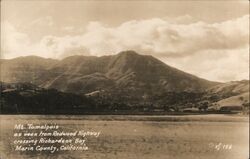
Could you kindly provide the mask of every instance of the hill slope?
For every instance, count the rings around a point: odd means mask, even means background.
[[[219,84],[208,89],[207,91],[211,93],[226,94],[231,93],[235,94],[239,94],[247,92],[249,92],[249,80],[243,80],[241,81],[235,81]]]
[[[3,78],[0,79],[5,82],[31,82],[39,86],[46,88],[54,88],[60,91],[78,93],[90,93],[99,90],[122,89],[126,89],[136,91],[142,95],[146,92],[148,94],[155,92],[183,92],[181,91],[198,92],[203,91],[211,86],[218,84],[218,83],[205,80],[179,70],[165,64],[152,56],[140,55],[133,51],[125,51],[116,55],[110,56],[95,57],[93,56],[71,56],[59,61],[50,59],[45,59],[37,57],[25,57],[8,60],[4,60],[1,64],[2,66],[1,71]]]
[[[47,59],[35,56],[27,56],[25,57],[20,57],[8,60],[1,60],[0,66],[1,66],[0,72],[1,76],[0,81],[12,83],[21,82],[21,83],[30,82],[35,83],[35,84],[43,82],[43,78],[41,78],[41,74],[46,74],[48,69],[52,66],[57,63],[57,60],[51,59]]]
[[[243,106],[241,105],[249,103],[249,92],[245,92],[247,93],[243,93],[239,95],[234,96],[224,99],[221,100],[216,103],[220,106]]]

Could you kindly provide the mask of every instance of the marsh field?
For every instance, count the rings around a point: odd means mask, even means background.
[[[78,116],[48,115],[0,115],[0,158],[3,159],[81,159],[248,159],[249,155],[249,118],[245,116],[216,114],[218,115],[196,115],[174,116],[147,116],[143,115],[139,116],[105,115]],[[30,152],[26,151],[16,151],[14,143],[14,128],[16,124],[29,124],[37,125],[46,124],[57,124],[61,130],[73,130],[78,131],[82,130],[89,131],[96,131],[100,132],[99,137],[90,137],[86,138],[86,144],[89,150],[83,151],[57,151],[53,153],[46,151],[39,152],[35,151]]]

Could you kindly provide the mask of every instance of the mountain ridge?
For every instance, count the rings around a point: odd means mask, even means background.
[[[53,113],[67,113],[105,112],[128,111],[129,113],[151,111],[160,109],[166,111],[177,111],[182,110],[188,107],[205,108],[205,107],[216,108],[222,106],[230,106],[241,105],[245,107],[249,102],[249,80],[236,81],[224,83],[215,82],[206,80],[180,70],[168,65],[154,57],[149,55],[141,55],[133,51],[125,51],[118,54],[98,57],[92,56],[73,56],[58,60],[48,59],[32,56],[16,58],[12,60],[1,60],[1,77],[0,81],[1,87],[1,97],[0,104],[6,105],[3,110],[7,112],[15,112],[18,104],[18,110],[22,109],[22,112]]]
[[[220,83],[206,80],[180,70],[168,65],[154,57],[150,55],[142,55],[130,50],[128,51],[123,51],[115,55],[102,56],[98,57],[94,56],[86,56],[78,55],[67,57],[61,60],[48,59],[35,56],[22,57],[9,60],[5,60],[1,63],[2,67],[1,71],[4,77],[0,79],[5,82],[28,82],[30,81],[35,84],[47,88],[54,88],[61,91],[79,93],[89,93],[101,89],[109,89],[113,87],[124,88],[128,88],[132,87],[140,89],[148,88],[146,90],[157,91],[155,90],[164,91],[202,91],[211,86],[219,84]]]

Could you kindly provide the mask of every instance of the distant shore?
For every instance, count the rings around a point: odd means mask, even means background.
[[[201,121],[208,122],[249,122],[249,116],[245,115],[240,115],[236,114],[232,115],[226,114],[207,114],[205,115],[0,115],[0,117],[1,121],[6,120],[29,120],[27,121],[34,120],[40,120],[38,119],[47,120],[92,120],[113,121],[155,121],[159,122],[163,121],[176,122],[197,122]]]

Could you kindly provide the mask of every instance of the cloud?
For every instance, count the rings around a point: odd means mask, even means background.
[[[38,27],[53,26],[54,24],[54,22],[51,16],[46,16],[44,17],[43,17],[36,19],[29,24],[30,26],[34,27]]]
[[[222,81],[220,82],[229,81],[240,80],[245,79],[249,79],[249,46],[243,48],[230,50],[208,50],[200,52],[191,56],[184,57],[180,58],[162,58],[162,61],[164,61],[170,65],[171,65],[180,69],[196,75],[203,78],[215,81]]]
[[[61,37],[48,36],[44,37],[38,45],[36,50],[40,50],[42,52],[46,53],[46,56],[53,58],[64,58],[68,56],[77,55],[90,55],[89,52],[88,48],[87,48],[79,43],[80,40],[81,42],[81,37],[79,36],[70,37],[72,36]],[[54,56],[51,56],[52,55]]]
[[[30,44],[30,40],[27,34],[22,33],[17,31],[15,27],[8,22],[1,22],[1,58],[12,58],[17,56],[23,53],[28,52],[29,54],[30,50],[29,48],[28,48]]]
[[[195,18],[189,15],[182,15],[184,16],[174,17],[164,17],[163,19],[171,23],[180,24],[189,24],[193,23],[198,22],[198,19]]]
[[[70,32],[74,32],[75,31],[75,27],[73,26],[64,26],[66,27],[62,27],[61,30],[63,31]]]
[[[207,23],[199,21],[188,15],[173,19],[165,18],[159,18],[136,20],[128,21],[123,23],[118,26],[114,27],[109,26],[98,21],[90,22],[85,29],[84,33],[76,35],[69,35],[60,37],[54,36],[44,36],[39,43],[31,43],[27,35],[19,32],[12,26],[6,27],[7,31],[3,37],[8,39],[4,43],[3,48],[6,53],[6,57],[18,56],[21,54],[33,54],[45,57],[60,58],[76,54],[102,56],[102,55],[115,54],[124,50],[133,50],[143,54],[150,54],[170,64],[186,71],[208,79],[223,81],[240,79],[244,78],[248,78],[248,65],[249,61],[244,60],[248,54],[249,42],[249,15],[230,20],[217,23]],[[43,25],[42,20],[36,20],[33,24]],[[65,31],[71,31],[78,28],[65,27]],[[44,19],[50,22],[51,18],[48,17]]]
[[[90,54],[97,55],[109,54],[129,49],[144,53],[153,54],[158,57],[180,57],[189,56],[208,49],[220,50],[227,49],[236,49],[248,45],[249,39],[248,23],[249,16],[247,15],[240,18],[219,23],[210,24],[202,22],[197,22],[184,24],[157,18],[145,20],[135,20],[126,22],[117,27],[110,27],[98,22],[90,22],[86,29],[87,31],[83,34],[78,36],[68,37],[68,36],[60,38],[60,43],[77,43],[75,45],[87,48],[90,52]],[[176,18],[179,19],[191,19],[190,16]],[[72,47],[72,45],[68,45],[66,46]]]

